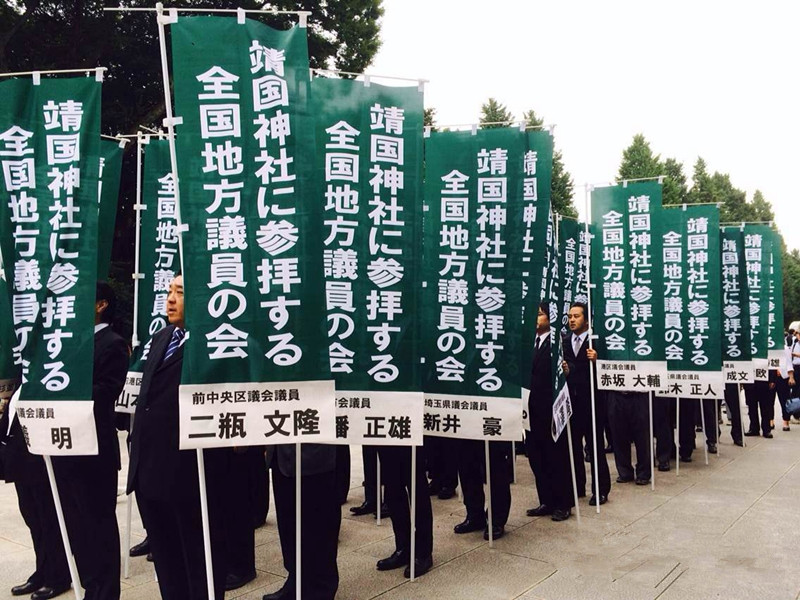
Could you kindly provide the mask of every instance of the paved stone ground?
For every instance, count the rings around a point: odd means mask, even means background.
[[[609,502],[599,515],[581,500],[581,518],[555,524],[548,518],[526,518],[524,510],[536,505],[532,476],[525,457],[517,458],[518,483],[512,487],[513,503],[506,536],[490,549],[480,533],[456,536],[451,528],[465,517],[459,497],[444,501],[434,498],[434,569],[413,583],[404,579],[401,571],[376,572],[375,561],[394,551],[391,523],[384,521],[379,527],[371,517],[350,518],[348,508],[362,501],[360,448],[352,447],[353,477],[349,503],[344,507],[338,561],[341,577],[338,599],[522,599],[573,600],[605,598],[638,600],[800,598],[800,581],[794,579],[798,546],[795,503],[800,492],[800,424],[787,433],[776,428],[775,439],[747,438],[747,448],[734,447],[725,424],[719,452],[705,466],[700,433],[692,464],[681,464],[680,472],[657,473],[655,490],[630,484],[613,484]],[[0,484],[0,600],[11,598],[9,587],[25,580],[35,563],[29,535],[17,509],[13,486]],[[257,580],[225,597],[246,600],[260,600],[263,594],[279,589],[284,578],[274,514],[270,513],[267,525],[256,532]],[[122,600],[153,600],[160,597],[151,564],[139,557],[131,560],[130,578],[123,580]],[[143,539],[141,524],[136,515],[131,532],[134,543]],[[119,523],[124,523],[125,501],[121,495],[118,506]],[[614,479],[613,459],[608,457]]]

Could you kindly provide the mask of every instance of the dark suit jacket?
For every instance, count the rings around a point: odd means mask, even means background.
[[[315,475],[335,470],[336,450],[336,445],[308,444],[301,445],[301,475]],[[268,465],[272,464],[273,456],[277,461],[278,466],[283,476],[294,478],[296,463],[296,449],[294,444],[282,444],[273,446],[267,446],[266,460]]]
[[[179,422],[178,391],[181,380],[183,345],[165,362],[163,358],[175,327],[169,326],[153,335],[148,359],[145,363],[133,427],[130,438],[130,459],[127,488],[128,494],[134,491],[149,498],[164,500],[177,499],[184,492],[198,490],[196,455],[194,451],[179,451]]]
[[[7,436],[9,413],[7,408],[0,420],[0,444],[2,444],[3,478],[7,483],[33,484],[46,485],[48,481],[43,457],[30,453],[24,440],[22,429],[18,418],[14,420],[10,433]]]
[[[570,332],[561,337],[565,362],[567,362],[569,370],[567,381],[574,412],[590,407],[591,390],[590,385],[590,365],[587,357],[588,341],[588,336],[584,339],[576,357],[572,342],[574,334]]]
[[[529,401],[528,399],[531,430],[551,431],[553,396],[551,365],[551,344],[548,336],[534,353],[532,366]]]
[[[105,327],[94,335],[94,353],[92,390],[93,410],[97,434],[98,456],[62,457],[54,457],[53,461],[56,469],[63,473],[70,471],[91,474],[97,469],[120,469],[120,460],[119,445],[115,423],[115,404],[124,386],[129,363],[128,346],[124,339],[109,327]]]

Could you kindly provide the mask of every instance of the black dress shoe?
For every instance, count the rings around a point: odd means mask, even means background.
[[[741,440],[734,440],[733,442],[736,446],[743,447],[743,441]]]
[[[428,487],[429,495],[434,496],[438,495],[442,488],[439,484],[435,484],[431,482]]]
[[[625,483],[632,482],[634,481],[634,477],[626,477],[618,476],[616,479],[616,483]]]
[[[381,504],[381,517],[384,518],[390,518],[391,516],[391,512],[388,506],[385,502]],[[377,516],[377,510],[375,507],[372,511],[373,514]]]
[[[227,574],[225,584],[225,590],[228,591],[234,590],[242,587],[256,578],[256,573],[254,570],[252,573],[244,575],[239,575],[231,573]]]
[[[550,519],[557,522],[568,520],[571,515],[571,509],[555,509]]]
[[[546,505],[542,504],[537,507],[526,511],[526,515],[530,517],[544,516],[553,514],[553,509]]]
[[[376,512],[376,505],[373,503],[369,503],[365,501],[361,505],[349,508],[351,514],[355,516],[360,516],[365,515]]]
[[[393,570],[408,565],[410,558],[408,551],[404,550],[396,550],[393,554],[386,558],[379,560],[376,564],[376,569],[380,571]]]
[[[755,437],[759,436],[759,432],[757,431],[749,430],[744,433],[744,436],[749,437]]]
[[[129,553],[129,557],[135,557],[147,555],[150,552],[149,539],[146,537],[143,541],[137,544],[130,548]]]
[[[607,454],[613,453],[613,446],[611,445],[609,445],[605,447],[604,452]]]
[[[658,463],[658,471],[662,472],[666,472],[670,471],[670,463],[667,461],[663,461]]]
[[[636,486],[637,485],[647,485],[650,483],[650,479],[641,478],[637,478],[635,481]]]
[[[71,584],[67,583],[56,586],[43,586],[31,594],[31,600],[48,600],[56,597],[70,590]]]
[[[765,433],[763,436],[764,438],[771,439],[774,437],[772,433]]]
[[[492,527],[492,540],[496,540],[502,538],[505,532],[504,526],[496,525]],[[485,541],[489,541],[489,532],[488,527],[484,531],[483,536]]]
[[[692,462],[692,457],[690,456],[681,456],[679,460],[686,463]]]
[[[485,529],[486,525],[486,521],[483,519],[471,519],[468,517],[462,522],[458,524],[454,527],[454,533],[459,534],[463,534],[468,533]]]
[[[431,555],[426,558],[419,558],[415,559],[414,563],[415,569],[415,578],[423,575],[429,571],[432,567],[433,563]],[[406,566],[404,573],[404,577],[410,578],[410,566]]]
[[[589,505],[592,506],[596,506],[597,504],[596,495],[592,495],[589,501]],[[608,499],[607,495],[600,495],[600,505],[605,505],[603,504],[607,503]]]
[[[452,488],[442,488],[438,493],[437,497],[442,500],[446,500],[451,498],[455,496],[455,490]]]
[[[717,445],[713,443],[711,443],[707,445],[708,447],[708,453],[713,454],[718,454]]]
[[[148,553],[146,557],[146,559],[147,561],[152,563],[154,562],[154,558],[152,553]]]
[[[32,582],[29,580],[25,582],[26,583],[11,588],[11,594],[14,596],[30,595],[37,590],[42,587],[40,583]]]
[[[296,597],[296,593],[294,589],[287,580],[281,588],[277,591],[263,596],[261,600],[290,600]]]

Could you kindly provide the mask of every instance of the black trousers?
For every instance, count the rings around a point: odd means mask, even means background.
[[[571,478],[571,472],[568,441],[565,430],[556,442],[553,441],[549,427],[545,428],[536,427],[533,431],[526,432],[526,446],[529,463],[533,472],[540,504],[559,510],[566,510],[574,505]]]
[[[768,381],[754,381],[756,382],[744,386],[749,419],[749,432],[758,433],[760,424],[762,434],[767,435],[771,430],[770,421],[774,420],[774,389],[770,390]]]
[[[486,480],[485,442],[480,440],[452,440],[457,457],[458,474],[462,485],[463,499],[469,520],[486,521],[484,484]],[[492,521],[494,526],[503,526],[507,523],[511,502],[510,484],[513,478],[513,462],[512,442],[489,442],[490,477],[491,481]]]
[[[739,392],[739,388],[738,384],[725,384],[724,397],[725,401],[731,421],[731,436],[734,442],[742,442],[742,435],[741,416]]]
[[[147,531],[156,571],[162,600],[208,600],[203,530],[199,489],[181,489],[179,498],[152,498],[137,491],[137,500]],[[216,598],[223,598],[227,571],[225,521],[226,501],[226,479],[223,474],[229,467],[231,449],[205,450],[206,480],[214,589]]]
[[[116,502],[118,473],[114,464],[102,465],[90,470],[78,469],[61,470],[56,458],[54,467],[67,529],[81,582],[85,590],[85,600],[118,600],[120,596],[120,538],[116,514]]]
[[[49,484],[46,480],[44,483],[15,483],[20,512],[26,525],[30,531],[36,558],[36,569],[27,581],[42,586],[60,586],[70,583],[71,578],[58,523],[55,506]]]
[[[586,399],[586,404],[575,410],[571,422],[573,442],[573,454],[575,465],[578,496],[584,496],[587,478],[583,457],[584,441],[587,454],[590,460],[590,470],[592,485],[589,493],[595,494],[598,486],[594,480],[595,471],[594,466],[594,440],[597,439],[597,448],[600,458],[597,469],[598,473],[600,494],[608,496],[611,487],[610,474],[605,454],[603,434],[606,425],[607,415],[605,396],[598,393],[595,397],[595,413],[596,429],[592,431],[592,420],[590,399]]]
[[[365,502],[376,507],[377,474],[378,450],[377,446],[372,446],[362,445],[362,456],[364,472],[364,488]]]
[[[337,562],[338,539],[341,522],[341,506],[336,495],[336,471],[329,471],[320,474],[303,475],[301,479],[301,521],[302,598],[310,600],[333,600],[338,589],[339,577]],[[296,478],[284,476],[274,460],[272,467],[273,482],[279,534],[284,566],[289,573],[287,583],[290,590],[295,590],[296,559]]]
[[[254,505],[257,495],[253,489],[253,485],[260,485],[260,479],[266,479],[264,452],[264,448],[255,446],[241,449],[244,451],[232,452],[227,477],[225,500],[226,504],[225,515],[226,573],[242,577],[255,573],[255,557],[254,522],[257,509]]]
[[[347,502],[350,487],[351,465],[350,449],[349,445],[337,445],[335,458],[336,488],[336,496],[339,502],[340,506]]]
[[[788,383],[788,379],[784,379],[781,377],[777,377],[775,390],[777,394],[779,404],[781,409],[782,418],[787,424],[792,416],[786,411],[786,404],[791,396],[791,390]]]
[[[385,488],[385,498],[390,512],[397,551],[410,551],[410,542],[411,456],[411,447],[381,446],[379,450],[381,465],[381,473]],[[415,557],[426,558],[432,555],[433,541],[433,523],[431,503],[420,450],[415,448],[417,455],[416,484],[416,520]]]
[[[269,511],[270,505],[269,482],[269,471],[263,447],[253,447],[248,449],[248,460],[253,462],[248,470],[248,476],[250,480],[249,488],[251,497],[251,505],[253,509],[253,525],[255,529],[265,524]]]
[[[614,453],[618,475],[625,479],[635,478],[649,480],[651,476],[651,455],[649,429],[649,410],[647,393],[625,393],[609,391],[607,394],[609,421],[613,435]],[[635,445],[637,463],[634,471],[631,460],[631,442]]]
[[[676,417],[676,399],[669,397],[653,396],[653,428],[656,445],[656,459],[658,463],[668,463],[674,454],[674,429]],[[686,416],[684,414],[685,408],[690,405],[681,398],[681,420],[693,418],[693,411]],[[680,439],[681,450],[685,449],[683,438]],[[682,425],[679,434],[684,436],[684,429]],[[694,429],[692,425],[692,445],[693,443]],[[692,449],[688,449],[689,455]]]
[[[458,459],[457,454],[458,442],[447,438],[434,436],[425,436],[423,445],[425,458],[425,463],[431,487],[435,491],[439,489],[456,489],[458,482]]]

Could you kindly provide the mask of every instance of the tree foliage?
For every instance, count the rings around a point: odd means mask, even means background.
[[[506,106],[500,103],[496,99],[490,97],[486,103],[481,106],[481,110],[480,123],[483,129],[487,129],[504,127],[509,122],[513,120],[513,116]]]

